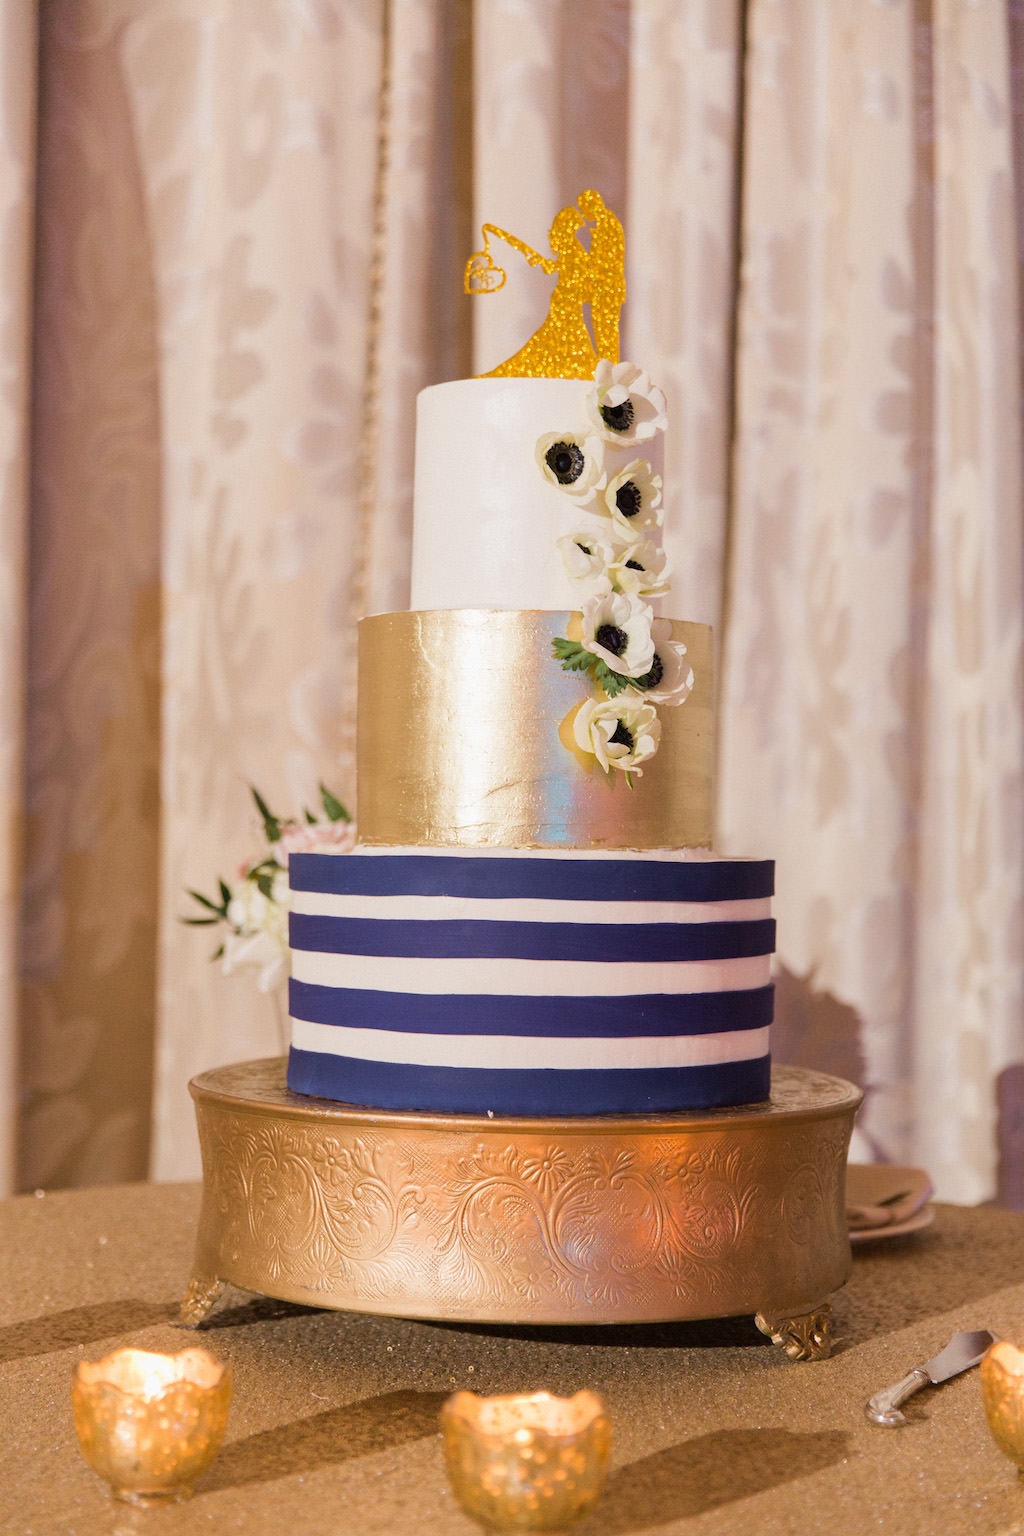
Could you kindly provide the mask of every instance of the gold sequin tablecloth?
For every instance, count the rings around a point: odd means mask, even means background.
[[[322,1313],[232,1292],[198,1337],[176,1327],[177,1305],[189,1275],[199,1202],[198,1186],[139,1186],[21,1197],[0,1203],[0,1444],[0,1531],[35,1536],[161,1536],[192,1532],[345,1536],[472,1536],[476,1528],[456,1509],[443,1469],[437,1414],[444,1397],[461,1386],[487,1393],[540,1389],[568,1394],[585,1385],[606,1395],[615,1427],[614,1468],[606,1495],[577,1536],[769,1536],[890,1531],[899,1536],[1024,1532],[1024,1481],[988,1438],[977,1371],[910,1399],[903,1430],[876,1429],[863,1416],[865,1398],[937,1352],[955,1330],[985,1327],[1024,1345],[1024,1216],[1004,1211],[941,1206],[931,1229],[858,1250],[850,1283],[835,1296],[837,1348],[829,1361],[793,1365],[745,1319],[599,1330],[515,1329],[439,1325],[344,1313]],[[126,1343],[173,1352],[199,1341],[233,1364],[235,1393],[225,1446],[189,1504],[144,1512],[115,1504],[78,1455],[68,1387],[72,1365]]]

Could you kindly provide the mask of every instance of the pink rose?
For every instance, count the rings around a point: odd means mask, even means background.
[[[280,863],[286,866],[289,853],[310,852],[333,852],[346,853],[352,851],[356,841],[356,831],[355,822],[339,820],[308,823],[289,823],[283,826],[280,840],[274,847],[274,852]]]

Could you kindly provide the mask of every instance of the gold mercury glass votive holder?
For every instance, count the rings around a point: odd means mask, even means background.
[[[545,1393],[485,1397],[463,1390],[450,1397],[441,1411],[448,1475],[461,1508],[489,1532],[562,1532],[592,1507],[604,1488],[609,1468],[612,1432],[607,1409],[599,1396],[584,1389],[568,1399]]]
[[[991,1345],[982,1360],[980,1370],[985,1410],[989,1429],[999,1449],[1017,1465],[1019,1472],[1024,1472],[1024,1352],[1004,1340]]]
[[[231,1396],[231,1368],[198,1347],[171,1356],[125,1347],[95,1362],[80,1361],[73,1371],[72,1398],[75,1423],[82,1453],[92,1469],[110,1485],[115,1497],[136,1504],[179,1501],[191,1495],[193,1483],[216,1458],[225,1432]]]

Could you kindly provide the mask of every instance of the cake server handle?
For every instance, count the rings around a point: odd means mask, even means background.
[[[905,1417],[899,1410],[900,1406],[914,1393],[930,1383],[930,1378],[922,1368],[914,1368],[901,1381],[873,1395],[868,1402],[865,1410],[868,1416],[873,1422],[888,1426],[895,1426],[905,1423]]]
[[[903,1425],[906,1421],[898,1406],[925,1385],[937,1385],[979,1363],[989,1347],[999,1339],[987,1329],[956,1333],[948,1344],[937,1356],[912,1370],[900,1381],[872,1396],[865,1406],[866,1415],[874,1423],[891,1427]]]

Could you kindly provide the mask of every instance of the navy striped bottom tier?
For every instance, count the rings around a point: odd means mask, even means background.
[[[730,1106],[763,1100],[769,1093],[773,865],[767,861],[721,859],[704,852],[601,853],[494,849],[474,851],[366,847],[349,854],[311,853],[291,857],[290,1088],[300,1093],[385,1109],[525,1116],[651,1113]]]

